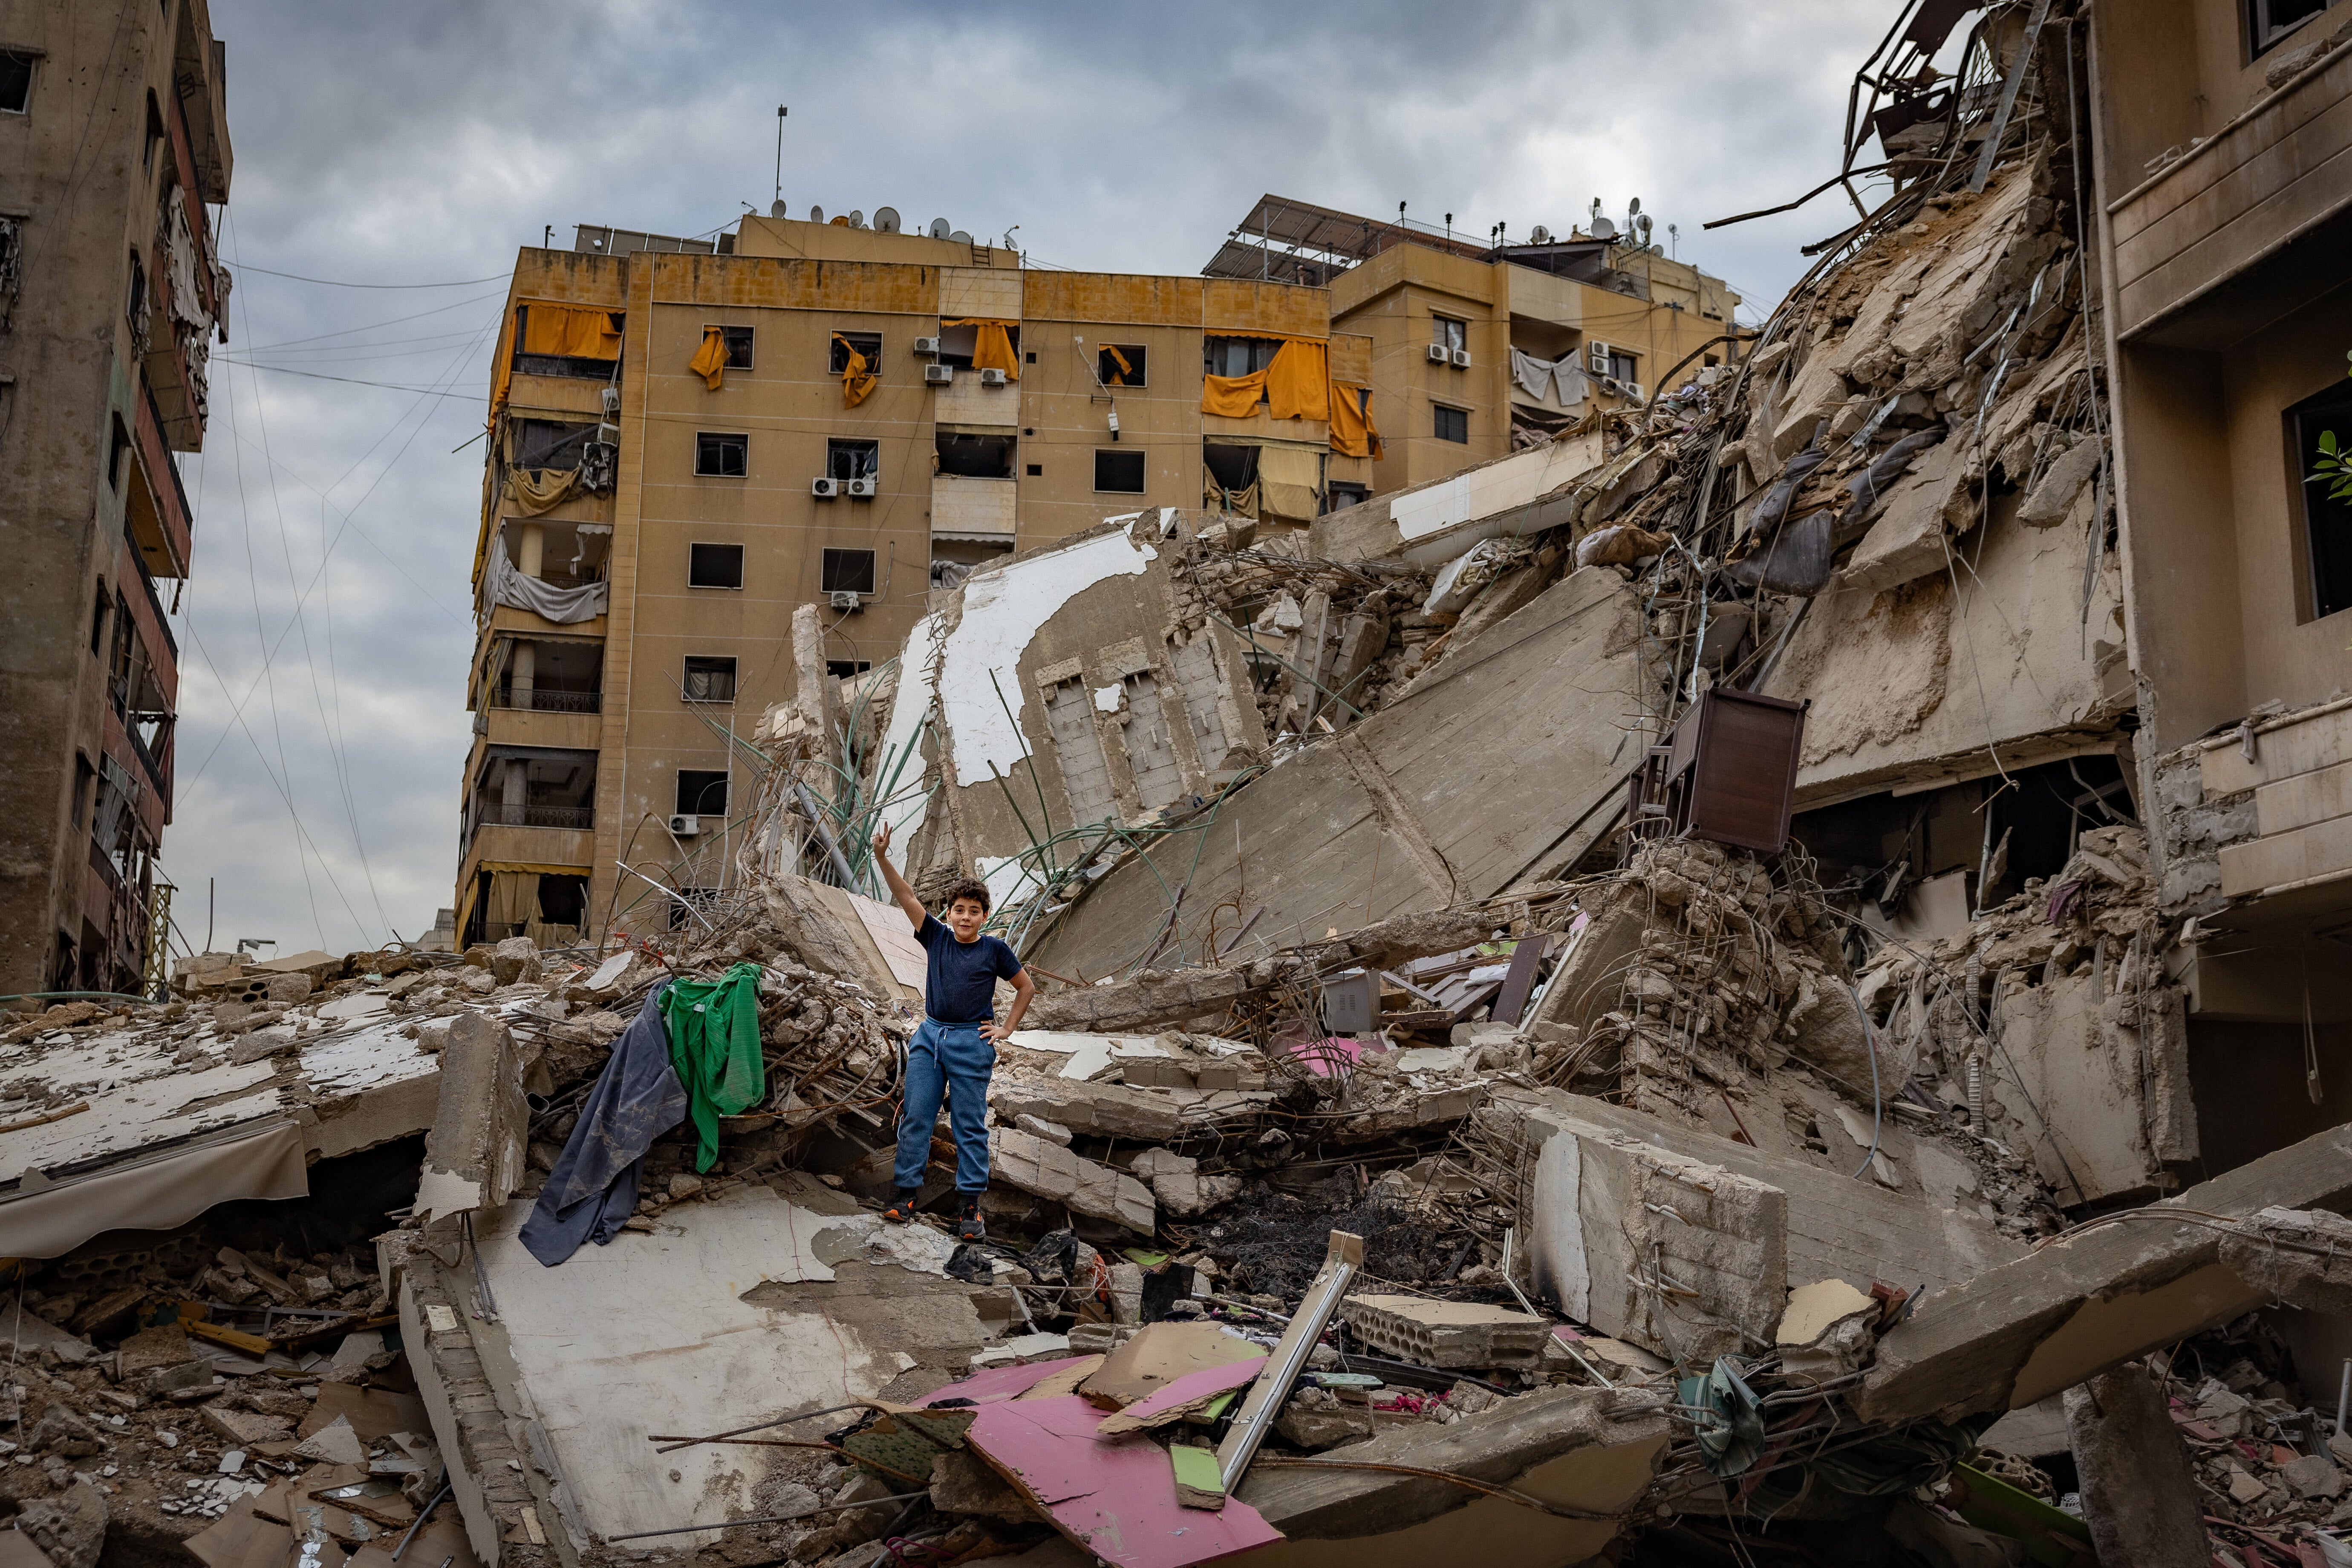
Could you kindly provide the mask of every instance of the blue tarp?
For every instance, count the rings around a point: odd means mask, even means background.
[[[650,993],[635,1019],[619,1038],[519,1237],[526,1247],[545,1267],[562,1264],[587,1240],[607,1245],[636,1206],[644,1156],[653,1141],[679,1124],[686,1117],[688,1098],[673,1067],[660,1003],[668,981]]]

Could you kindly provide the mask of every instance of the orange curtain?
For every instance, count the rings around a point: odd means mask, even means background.
[[[834,341],[841,344],[845,353],[845,366],[842,374],[845,408],[855,408],[870,395],[878,378],[868,370],[866,358],[839,334],[835,334]]]
[[[703,377],[708,390],[719,390],[722,384],[727,355],[723,332],[718,326],[707,327],[699,348],[689,363],[688,370]]]
[[[488,428],[495,429],[499,416],[509,399],[516,316],[509,310],[502,324],[494,357],[494,376]]]
[[[1126,386],[1126,377],[1133,373],[1132,366],[1120,351],[1113,345],[1102,344],[1102,352],[1109,355],[1116,366],[1108,381],[1108,385]]]
[[[1378,434],[1371,426],[1369,407],[1369,390],[1334,383],[1329,389],[1330,426],[1328,443],[1332,451],[1356,458],[1377,457]]]
[[[1269,371],[1262,370],[1247,375],[1234,377],[1204,375],[1201,413],[1231,418],[1248,418],[1254,414],[1265,391]]]
[[[1281,344],[1265,373],[1270,410],[1273,418],[1326,420],[1330,417],[1329,383],[1327,348],[1322,344],[1293,340]]]
[[[612,312],[603,308],[527,302],[522,350],[523,353],[610,360],[619,356],[623,335],[612,326]]]
[[[1013,345],[1010,331],[1018,323],[989,319],[941,319],[941,328],[970,326],[975,329],[975,345],[971,367],[975,371],[993,368],[1003,371],[1008,380],[1018,380],[1020,374],[1020,359]]]

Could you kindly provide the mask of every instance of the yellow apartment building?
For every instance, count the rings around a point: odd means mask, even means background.
[[[1427,482],[1549,438],[1595,407],[1619,408],[1670,391],[1701,368],[1731,361],[1740,335],[1732,320],[1739,300],[1722,280],[1667,257],[1645,237],[1620,236],[1606,218],[1558,237],[1538,227],[1526,244],[1483,245],[1405,222],[1381,222],[1268,194],[1225,241],[1203,275],[1328,286],[1333,330],[1370,338],[1373,414],[1384,439],[1371,488],[1385,492]]]
[[[467,693],[475,732],[461,786],[460,942],[530,934],[548,944],[661,928],[722,878],[746,773],[736,740],[793,691],[791,622],[798,605],[820,606],[827,668],[847,676],[893,658],[931,595],[972,566],[1145,507],[1221,504],[1277,531],[1370,493],[1377,440],[1360,417],[1371,380],[1370,340],[1332,331],[1327,289],[1272,280],[1076,273],[1025,268],[1011,250],[901,231],[886,209],[872,226],[751,216],[715,243],[583,226],[572,248],[520,251],[496,359],[475,581],[478,633]]]

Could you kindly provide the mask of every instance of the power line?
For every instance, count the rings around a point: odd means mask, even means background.
[[[217,363],[314,379],[396,390],[441,398],[456,398],[471,401],[487,401],[484,395],[436,391],[432,388],[332,375],[248,361],[224,358]]]
[[[506,274],[470,279],[426,283],[391,284],[353,282],[319,279],[277,271],[247,264],[235,264],[239,272],[253,272],[273,277],[319,285],[364,289],[418,289],[468,286],[495,281],[507,281]]]
[[[506,289],[489,291],[443,306],[401,317],[366,324],[361,327],[318,334],[313,337],[248,346],[247,353],[266,352],[320,342],[326,339],[347,336],[446,312],[483,300],[502,297]]]

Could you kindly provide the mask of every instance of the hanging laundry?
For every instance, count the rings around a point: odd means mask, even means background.
[[[757,988],[761,968],[754,963],[737,963],[717,981],[679,980],[671,984],[661,995],[662,1016],[667,1026],[671,1062],[688,1096],[688,1113],[698,1133],[696,1172],[707,1172],[718,1155],[718,1118],[745,1110],[762,1100],[765,1089],[757,1008]]]
[[[706,327],[702,341],[688,367],[691,372],[703,376],[707,390],[717,391],[722,386],[727,356],[723,331],[719,326]]]
[[[661,1008],[667,984],[656,987],[615,1045],[519,1237],[523,1245],[543,1266],[553,1267],[566,1261],[585,1240],[606,1246],[636,1207],[645,1153],[653,1142],[686,1118],[688,1096],[672,1064]]]

